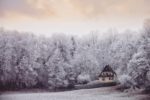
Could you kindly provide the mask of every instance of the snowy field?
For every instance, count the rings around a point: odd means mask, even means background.
[[[113,89],[113,87],[101,87],[103,88],[88,89],[76,90],[72,91],[58,92],[53,92],[47,93],[49,92],[43,93],[45,92],[41,93],[20,93],[16,92],[10,93],[5,93],[1,95],[0,96],[0,100],[147,100],[145,99],[146,95],[136,95],[125,93],[119,92]]]

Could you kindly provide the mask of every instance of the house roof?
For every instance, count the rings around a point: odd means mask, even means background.
[[[116,74],[112,68],[108,65],[106,65],[103,69],[99,76],[100,77],[101,76],[105,76],[101,74],[104,72],[111,72],[116,75]],[[107,76],[111,76],[113,75],[109,75]]]

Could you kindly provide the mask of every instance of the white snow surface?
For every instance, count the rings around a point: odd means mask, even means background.
[[[5,93],[0,95],[0,100],[139,100],[145,97],[145,95],[135,95],[127,93],[120,92],[113,89],[113,87],[100,87],[102,88],[88,89],[84,89],[71,91],[59,92],[50,92],[34,93]]]

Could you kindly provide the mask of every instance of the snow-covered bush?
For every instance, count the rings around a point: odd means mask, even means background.
[[[90,75],[84,74],[80,74],[77,78],[77,82],[80,84],[85,84],[91,81]]]
[[[133,82],[131,81],[131,77],[129,75],[123,74],[125,75],[121,75],[118,79],[121,85],[122,89],[130,88],[132,86]]]

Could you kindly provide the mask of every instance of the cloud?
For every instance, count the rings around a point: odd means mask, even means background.
[[[24,0],[12,0],[12,2],[9,0],[1,0],[0,3],[0,10],[1,16],[5,16],[5,14],[11,12],[9,13],[13,12],[17,13],[26,14],[32,15],[36,13],[33,12],[35,12],[33,8],[27,4]]]
[[[72,19],[70,20],[78,19],[76,20],[83,19],[89,19],[112,18],[128,18],[128,19],[136,17],[150,17],[150,9],[149,4],[150,6],[150,0],[0,0],[0,18],[17,18],[22,18],[27,17],[37,19],[35,18],[42,19],[49,19],[53,18],[58,19],[63,19],[67,20]]]
[[[54,13],[52,9],[49,8],[51,7],[47,7],[50,5],[47,5],[47,2],[41,2],[41,0],[1,0],[0,3],[0,18],[5,18],[3,19],[8,18],[17,18],[17,19],[21,17],[21,18],[25,17],[38,18],[46,16],[44,15],[48,16],[52,16]]]
[[[150,6],[150,1],[148,0],[71,0],[72,3],[78,11],[82,14],[87,17],[92,17],[109,16],[134,16],[132,17],[138,16],[142,14],[144,15],[148,15],[150,13],[150,9],[149,4]]]

